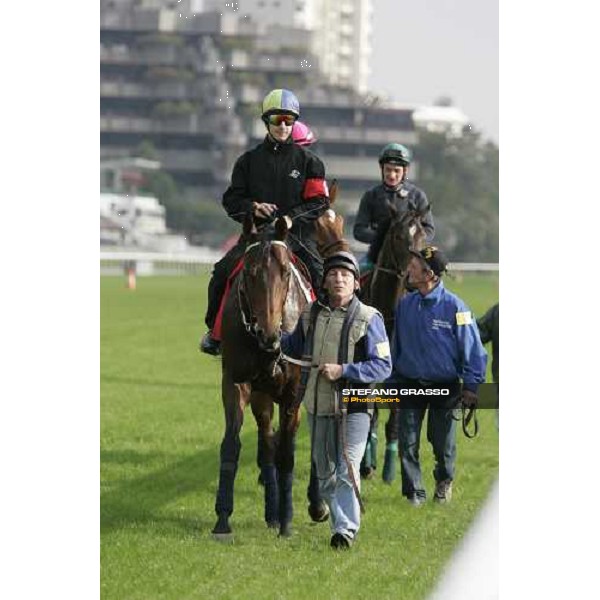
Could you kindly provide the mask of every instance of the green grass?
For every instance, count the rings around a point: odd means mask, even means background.
[[[304,419],[299,432],[294,495],[294,537],[282,541],[263,524],[262,488],[256,486],[256,426],[249,410],[246,414],[241,460],[236,483],[235,510],[231,521],[236,541],[226,546],[211,540],[218,473],[218,452],[223,430],[219,360],[197,353],[197,342],[203,328],[207,278],[203,277],[139,277],[137,291],[125,290],[123,278],[104,277],[101,281],[101,584],[103,600],[143,599],[232,598],[424,598],[484,499],[498,471],[498,438],[492,411],[480,411],[480,437],[470,441],[459,435],[458,461],[453,502],[446,507],[429,503],[416,511],[401,499],[398,482],[389,488],[377,480],[363,482],[363,495],[367,509],[358,543],[350,552],[341,555],[330,551],[328,524],[312,525],[306,512],[305,490],[308,479],[308,438]],[[498,298],[498,277],[480,275],[447,282],[479,315]],[[429,445],[424,438],[421,453],[426,486],[431,494],[433,464]]]

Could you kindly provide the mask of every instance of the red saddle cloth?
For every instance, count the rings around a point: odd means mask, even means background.
[[[222,337],[222,324],[224,308],[234,281],[239,272],[243,269],[244,261],[243,256],[238,262],[227,279],[225,290],[222,297],[211,336],[214,340],[221,341]],[[316,300],[316,295],[309,281],[309,289],[312,301]],[[292,254],[292,260],[294,264],[302,264],[299,258]]]

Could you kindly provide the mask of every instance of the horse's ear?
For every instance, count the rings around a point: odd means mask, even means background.
[[[257,230],[254,221],[253,211],[251,210],[246,213],[245,219],[243,225],[243,233],[246,237],[257,233]]]
[[[338,191],[338,184],[337,179],[333,179],[329,191],[329,204],[331,207],[334,203],[336,199]]]
[[[276,220],[275,225],[275,238],[280,241],[284,241],[287,236],[288,230],[288,222],[285,217],[281,217]]]

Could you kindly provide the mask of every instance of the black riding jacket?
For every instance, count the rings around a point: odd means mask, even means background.
[[[279,216],[287,215],[293,219],[292,233],[313,247],[314,241],[314,222],[329,206],[328,193],[325,181],[325,169],[321,160],[311,152],[289,141],[285,143],[276,143],[267,136],[263,142],[239,157],[234,166],[230,185],[223,195],[223,205],[229,216],[242,223],[246,213],[251,210],[252,202],[271,203],[279,207]]]
[[[382,183],[367,191],[361,199],[353,231],[354,237],[359,241],[370,244],[377,238],[377,229],[391,217],[388,201],[394,204],[400,215],[409,210],[425,210],[429,204],[428,200],[424,192],[410,181],[404,181],[398,191],[391,190]],[[427,243],[431,242],[434,236],[435,228],[431,211],[427,211],[422,221],[426,233]]]

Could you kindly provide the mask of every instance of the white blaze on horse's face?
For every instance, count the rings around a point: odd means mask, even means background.
[[[336,217],[336,213],[331,209],[327,209],[325,212],[326,217],[330,222],[334,222]]]
[[[414,224],[410,226],[409,230],[409,234],[411,238],[414,237],[415,234],[417,230],[417,226]]]

